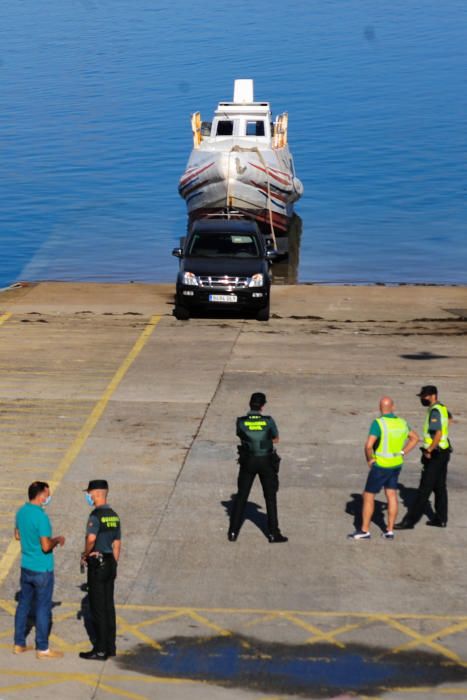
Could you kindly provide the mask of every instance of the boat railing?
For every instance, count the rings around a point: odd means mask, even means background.
[[[274,132],[272,140],[272,147],[275,149],[283,148],[287,145],[288,131],[288,113],[286,112],[277,117],[274,126]]]
[[[193,135],[193,140],[194,148],[199,148],[202,140],[201,125],[201,115],[199,111],[196,112],[191,115],[191,124]]]

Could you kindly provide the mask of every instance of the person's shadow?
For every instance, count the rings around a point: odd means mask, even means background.
[[[81,602],[80,610],[77,613],[77,619],[83,621],[83,625],[94,650],[97,638],[92,618],[89,601],[88,590],[87,583],[82,583],[79,587],[85,594]]]
[[[264,512],[260,512],[262,507],[256,503],[248,501],[245,507],[242,524],[240,530],[245,520],[248,520],[255,524],[260,531],[267,537],[269,533],[267,516]],[[236,495],[232,494],[229,501],[221,501],[221,503],[224,507],[227,515],[230,518],[235,500]]]
[[[362,523],[362,509],[363,501],[362,494],[357,493],[350,494],[352,500],[347,502],[345,512],[353,517],[353,525],[355,530],[360,530]],[[383,512],[387,510],[387,504],[379,500],[375,500],[375,507],[372,522],[379,527],[382,532],[386,532],[386,525]]]
[[[401,483],[398,484],[400,497],[405,508],[408,513],[414,504],[416,500],[418,492],[418,488],[406,487]],[[428,518],[430,520],[436,520],[436,515],[433,509],[430,500],[425,507],[424,513]]]

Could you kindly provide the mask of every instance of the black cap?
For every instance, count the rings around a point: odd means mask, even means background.
[[[438,394],[438,390],[436,386],[432,385],[425,385],[427,386],[423,386],[417,396],[421,397],[426,396],[432,395],[436,395]]]
[[[107,480],[99,479],[97,480],[90,480],[88,486],[84,491],[89,491],[97,489],[102,490],[108,490],[109,488]]]
[[[250,402],[250,406],[260,407],[266,404],[266,396],[264,393],[260,392],[256,392],[251,395]]]

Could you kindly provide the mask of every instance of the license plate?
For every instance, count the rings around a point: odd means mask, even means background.
[[[234,303],[237,302],[237,296],[235,295],[226,295],[214,294],[210,294],[209,297],[209,301],[212,302]]]

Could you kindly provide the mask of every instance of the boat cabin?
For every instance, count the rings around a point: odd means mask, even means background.
[[[254,105],[242,106],[238,111],[238,106],[231,103],[220,103],[219,107],[215,114],[212,124],[210,134],[211,137],[234,137],[238,138],[249,137],[258,138],[269,141],[271,136],[270,112],[266,103],[266,112],[261,112],[256,108],[261,105]]]
[[[234,89],[234,98],[232,102],[220,102],[215,112],[212,123],[201,120],[199,111],[192,115],[192,125],[195,148],[199,147],[202,141],[218,141],[235,138],[246,139],[265,144],[273,142],[273,147],[278,147],[284,145],[284,138],[279,145],[276,138],[279,133],[283,133],[282,125],[284,120],[286,126],[286,115],[281,115],[273,124],[269,102],[255,102],[253,94],[253,80],[247,79],[235,80]]]
[[[268,141],[271,137],[271,114],[268,102],[254,102],[254,96],[253,79],[235,80],[233,102],[220,102],[214,116],[210,133],[211,138],[233,137],[238,138],[257,138]]]

